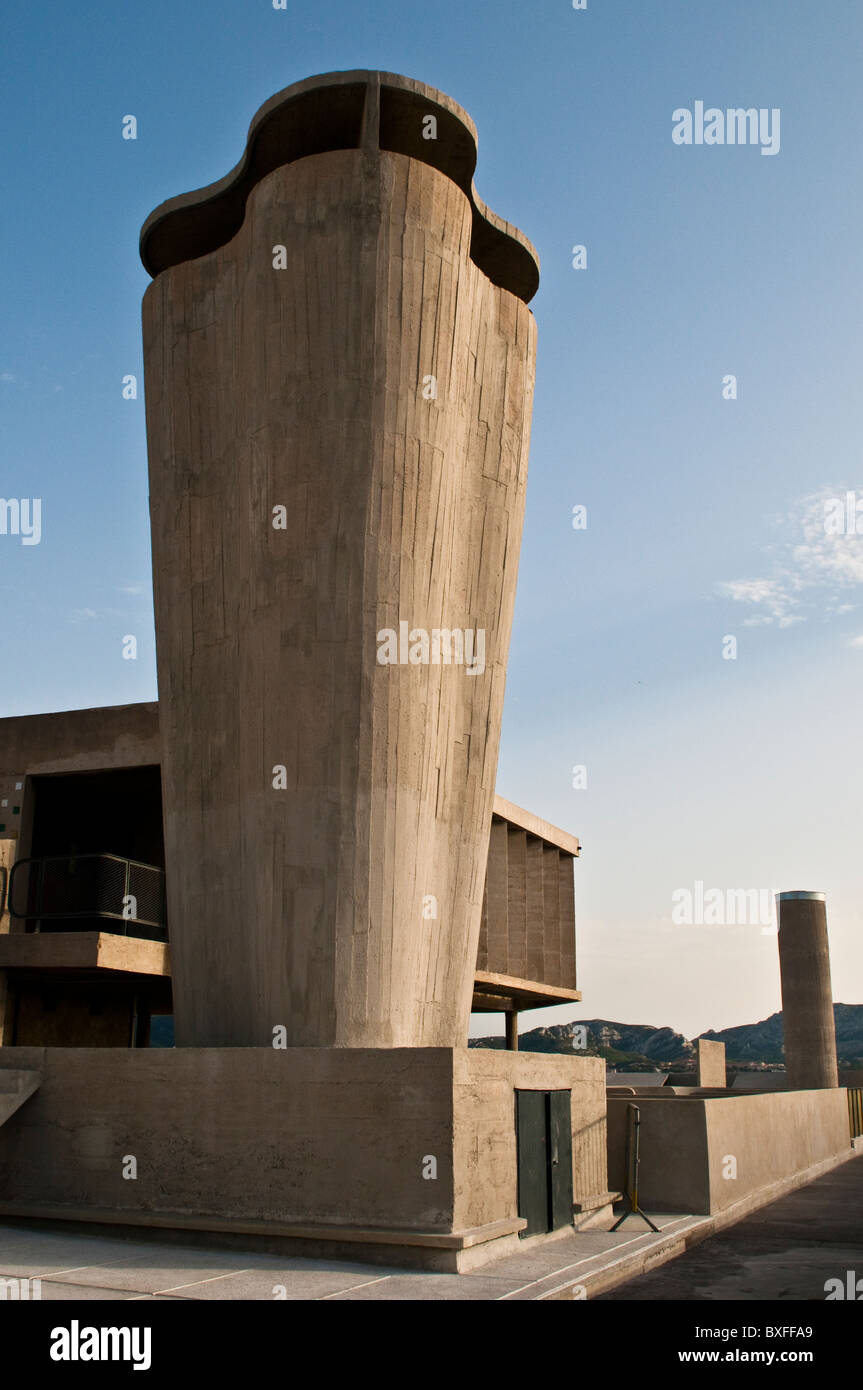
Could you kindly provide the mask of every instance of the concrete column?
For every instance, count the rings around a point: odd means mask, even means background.
[[[831,985],[825,895],[817,892],[794,891],[777,894],[779,929],[778,939],[780,962],[786,1073],[788,1089],[832,1088],[838,1085],[835,1031]]]
[[[514,1010],[505,1013],[506,1041],[506,1046],[507,1050],[518,1051],[518,1011]]]
[[[714,1088],[725,1088],[727,1083],[726,1070],[726,1050],[723,1042],[701,1038],[696,1040],[696,1083],[699,1087]]]

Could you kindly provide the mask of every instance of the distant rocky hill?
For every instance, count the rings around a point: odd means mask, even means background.
[[[778,1062],[784,1061],[782,1014],[778,1012],[761,1022],[715,1032],[710,1030],[700,1036],[725,1042],[727,1055],[728,1060]],[[834,1013],[839,1061],[849,1065],[863,1058],[863,1005],[834,1004]]]
[[[600,1056],[613,1063],[623,1062],[655,1067],[661,1061],[687,1062],[694,1053],[693,1044],[670,1028],[658,1028],[648,1025],[631,1025],[596,1019],[537,1028],[519,1035],[519,1045],[522,1050],[550,1053],[571,1053],[575,1050],[579,1055]],[[503,1038],[470,1039],[470,1046],[504,1047]],[[580,1043],[581,1033],[575,1030],[587,1029],[586,1047],[574,1047],[574,1043]]]
[[[603,1057],[612,1064],[625,1063],[629,1069],[650,1068],[663,1063],[684,1066],[693,1060],[694,1043],[669,1027],[659,1028],[648,1025],[632,1025],[595,1019],[537,1028],[520,1035],[518,1044],[522,1050],[550,1053],[573,1053]],[[780,1063],[784,1060],[783,1047],[782,1015],[777,1013],[760,1022],[719,1031],[707,1030],[701,1037],[725,1042],[728,1062],[767,1062]],[[838,1057],[844,1065],[863,1065],[863,1005],[834,1004]],[[504,1046],[503,1038],[470,1039],[470,1046],[500,1048]],[[574,1041],[581,1041],[575,1030],[587,1028],[586,1047],[574,1048]]]

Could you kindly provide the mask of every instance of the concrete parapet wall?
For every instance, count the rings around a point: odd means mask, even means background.
[[[608,1183],[613,1189],[623,1191],[626,1187],[626,1134],[628,1105],[637,1103],[641,1121],[640,1138],[639,1203],[647,1210],[709,1212],[708,1151],[703,1100],[660,1095],[648,1096],[643,1093],[629,1097],[608,1096]]]
[[[711,1212],[721,1210],[748,1193],[816,1165],[851,1148],[846,1094],[843,1089],[780,1092],[715,1099],[705,1102],[710,1163]],[[724,1155],[732,1155],[736,1160],[737,1180],[722,1178]]]
[[[641,1122],[640,1143],[639,1202],[645,1209],[710,1214],[726,1209],[760,1191],[771,1188],[850,1150],[846,1092],[840,1089],[719,1097],[608,1097],[609,1177],[611,1186],[623,1188],[627,1104],[638,1103]],[[736,1178],[723,1175],[736,1170]]]
[[[4,1048],[1,1065],[42,1069],[40,1092],[0,1131],[0,1195],[20,1204],[112,1209],[130,1213],[164,1213],[303,1222],[375,1223],[449,1229],[452,1215],[452,1061],[448,1050],[214,1049],[129,1050],[124,1049]],[[423,1180],[422,1159],[427,1153],[438,1157],[438,1180]],[[137,1179],[122,1176],[124,1154],[137,1158]]]
[[[221,1230],[250,1230],[309,1239],[326,1238],[445,1248],[458,1254],[478,1244],[514,1238],[523,1224],[518,1217],[514,1090],[572,1090],[575,1198],[594,1197],[606,1192],[603,1064],[597,1060],[460,1049],[144,1049],[7,1047],[0,1054],[0,1067],[41,1071],[41,1088],[0,1129],[0,1213]],[[135,1180],[122,1177],[128,1155],[138,1162]],[[436,1178],[423,1177],[429,1158],[436,1160]]]

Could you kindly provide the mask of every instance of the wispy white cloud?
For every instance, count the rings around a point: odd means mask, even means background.
[[[98,615],[95,610],[88,608],[77,608],[73,610],[71,621],[78,622],[96,619]]]
[[[786,629],[814,614],[834,616],[846,614],[858,605],[848,600],[849,591],[863,588],[863,537],[850,528],[848,534],[827,526],[826,517],[835,516],[837,499],[844,501],[847,489],[825,488],[799,500],[786,515],[778,518],[777,527],[784,538],[765,548],[766,572],[762,577],[724,581],[718,585],[719,592],[735,601],[748,605],[751,611],[744,621],[745,626],[775,625]]]
[[[143,583],[138,583],[119,587],[118,592],[134,596],[137,596],[143,593],[144,589]]]

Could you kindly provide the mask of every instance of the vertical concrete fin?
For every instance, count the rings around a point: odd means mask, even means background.
[[[507,847],[508,917],[507,927],[508,973],[519,978],[527,978],[527,938],[526,883],[527,836],[525,830],[510,826],[508,830]]]
[[[488,959],[490,968],[494,973],[508,974],[508,837],[508,828],[506,822],[493,819],[489,845],[487,890],[488,900]]]
[[[559,855],[559,892],[561,939],[561,978],[557,983],[564,987],[576,989],[576,937],[574,872],[574,857],[562,851]]]
[[[526,978],[534,980],[544,980],[544,954],[545,932],[543,886],[543,841],[535,836],[528,836],[526,844],[526,901],[527,963]]]
[[[561,976],[561,932],[559,851],[555,846],[543,844],[543,908],[545,925],[544,966],[543,980],[554,985],[559,983]]]

